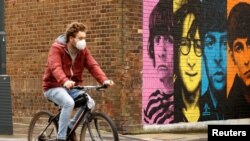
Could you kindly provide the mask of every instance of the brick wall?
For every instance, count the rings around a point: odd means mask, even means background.
[[[97,103],[97,110],[105,112],[111,116],[117,123],[120,130],[126,132],[135,131],[140,126],[141,112],[141,76],[140,72],[141,68],[141,36],[140,29],[142,29],[141,18],[141,10],[142,2],[135,0],[91,0],[87,1],[75,0],[67,0],[63,1],[57,0],[5,0],[5,22],[7,61],[7,73],[11,79],[11,90],[13,115],[15,122],[29,122],[30,117],[39,110],[44,109],[56,111],[55,106],[44,98],[41,87],[41,80],[50,45],[56,37],[64,32],[67,24],[73,21],[79,21],[85,23],[88,27],[87,43],[93,55],[102,67],[109,77],[115,81],[115,86],[111,89],[105,92],[92,94]],[[96,81],[91,78],[87,71],[85,73],[85,84],[96,84]]]
[[[137,132],[138,128],[136,127],[140,127],[141,123],[141,80],[142,80],[141,76],[142,60],[141,56],[142,48],[142,36],[141,32],[142,26],[142,1],[134,0],[127,1],[123,0],[121,6],[122,4],[122,15],[121,19],[122,23],[122,45],[121,45],[123,53],[122,61],[123,63],[123,68],[119,70],[121,70],[122,75],[122,88],[120,93],[121,105],[121,111],[123,119],[123,129],[127,132]]]

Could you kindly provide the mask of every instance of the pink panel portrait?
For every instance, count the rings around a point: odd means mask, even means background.
[[[173,60],[173,37],[172,33],[173,25],[173,7],[172,0],[144,0],[143,3],[143,77],[142,100],[142,120],[144,124],[165,124],[173,122],[173,91],[174,87],[173,82],[173,69],[174,65]]]

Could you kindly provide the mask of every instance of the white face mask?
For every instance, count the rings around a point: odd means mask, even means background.
[[[86,41],[83,39],[76,42],[76,48],[80,50],[84,50],[86,47]]]

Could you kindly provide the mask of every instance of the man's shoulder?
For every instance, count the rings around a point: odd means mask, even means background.
[[[56,47],[65,48],[66,46],[66,45],[56,41],[52,43],[51,47]]]
[[[66,46],[58,42],[54,42],[54,44],[53,42],[50,48],[51,49],[63,50],[67,47]]]

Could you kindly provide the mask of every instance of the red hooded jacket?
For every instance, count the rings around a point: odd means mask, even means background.
[[[58,87],[62,87],[64,83],[68,80],[71,80],[77,83],[75,84],[78,85],[82,83],[83,79],[83,72],[84,68],[87,68],[88,70],[97,81],[102,84],[106,79],[107,81],[107,77],[91,54],[87,47],[83,50],[79,51],[76,57],[74,63],[72,60],[66,48],[66,45],[56,41],[57,42],[54,42],[50,48],[48,56],[47,65],[46,63],[44,74],[42,79],[42,83],[43,91],[47,91],[48,89]]]

